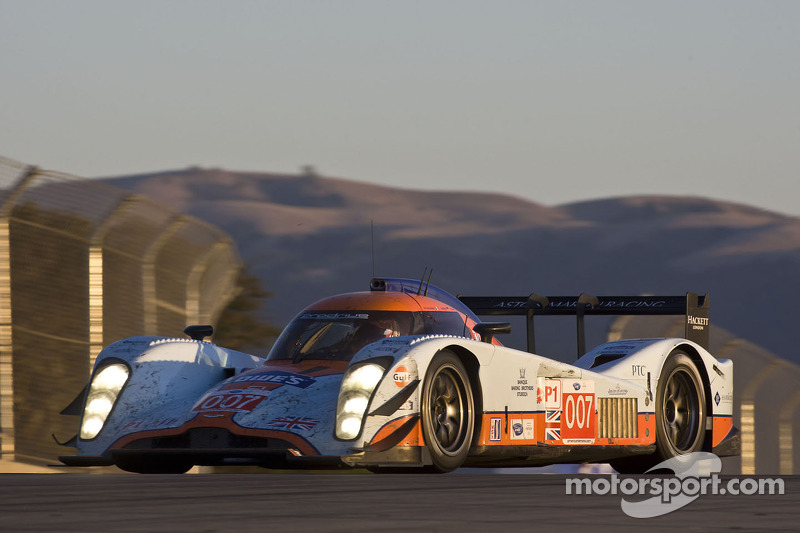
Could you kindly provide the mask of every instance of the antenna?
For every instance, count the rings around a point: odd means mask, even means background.
[[[374,221],[375,220],[371,219],[371,245],[372,267],[372,278],[375,279],[375,257],[374,234]]]
[[[433,268],[432,267],[429,273],[427,282],[425,288],[424,296],[427,296],[428,288],[429,288],[430,280],[432,276],[433,270]]]
[[[419,296],[421,293],[425,277],[427,273],[427,266],[426,266],[421,279],[419,287],[417,292],[417,296]]]

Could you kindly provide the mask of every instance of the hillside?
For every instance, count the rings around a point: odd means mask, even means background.
[[[276,296],[269,301],[269,315],[276,324],[283,324],[309,302],[335,292],[366,289],[372,273],[370,221],[374,221],[376,274],[387,276],[419,277],[426,266],[435,268],[433,281],[456,294],[527,294],[534,291],[544,294],[612,294],[708,292],[712,295],[712,322],[781,356],[798,361],[800,356],[788,334],[800,288],[792,275],[800,266],[800,220],[748,206],[702,198],[662,196],[611,198],[552,207],[497,193],[413,191],[327,177],[247,173],[193,168],[184,170],[108,179],[113,184],[155,198],[221,227],[235,238],[243,258]],[[573,322],[552,318],[551,333],[542,337],[542,352],[568,360],[574,356]],[[608,322],[597,318],[588,324],[590,340],[601,341]]]

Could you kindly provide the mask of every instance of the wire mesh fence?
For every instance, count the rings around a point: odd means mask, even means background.
[[[67,439],[77,432],[77,421],[59,414],[84,387],[95,358],[104,345],[132,335],[180,336],[187,323],[213,323],[233,295],[240,262],[231,238],[215,227],[152,200],[104,183],[31,167],[0,157],[0,450],[4,458],[35,462],[50,461],[66,452],[51,436]]]

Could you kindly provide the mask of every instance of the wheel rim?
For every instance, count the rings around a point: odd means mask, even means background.
[[[677,451],[682,453],[692,451],[698,436],[699,419],[701,415],[701,409],[697,385],[689,372],[679,368],[671,374],[666,385],[662,410],[662,416],[666,434],[671,444]]]
[[[429,414],[434,437],[439,448],[448,455],[454,455],[462,448],[468,429],[468,416],[466,392],[460,375],[454,367],[446,366],[441,368],[433,379],[430,391]]]

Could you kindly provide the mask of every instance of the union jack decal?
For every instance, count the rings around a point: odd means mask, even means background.
[[[560,428],[553,428],[545,427],[545,440],[550,441],[554,441],[561,440],[560,432],[561,433]]]
[[[314,428],[320,421],[320,419],[301,417],[279,417],[274,419],[267,424],[267,427],[278,429],[284,429],[288,430],[295,429],[304,430],[308,431]]]
[[[561,440],[561,410],[546,410],[545,429],[545,441],[556,441]]]

